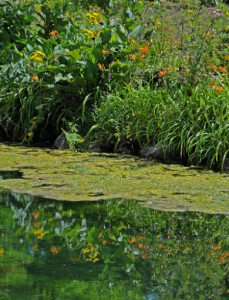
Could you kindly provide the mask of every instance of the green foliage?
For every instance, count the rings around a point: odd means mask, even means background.
[[[70,4],[65,0],[58,1],[50,0],[28,1],[2,1],[0,12],[0,48],[1,52],[0,65],[0,130],[4,132],[8,139],[30,143],[38,141],[53,140],[60,132],[62,127],[67,132],[67,123],[77,119],[78,134],[85,136],[90,127],[97,128],[97,136],[116,147],[120,143],[138,143],[141,147],[149,143],[169,143],[171,149],[179,150],[181,157],[197,164],[206,161],[209,166],[222,165],[227,155],[227,105],[229,56],[228,45],[228,21],[229,8],[221,1],[213,1],[210,8],[200,1],[183,0],[179,1],[74,1]],[[199,111],[200,97],[204,99],[206,113],[199,114],[197,120],[193,117],[195,110]],[[112,111],[112,100],[117,108],[117,112]],[[72,143],[78,137],[71,134]],[[127,106],[123,91],[127,92]],[[197,123],[191,130],[194,118]]]

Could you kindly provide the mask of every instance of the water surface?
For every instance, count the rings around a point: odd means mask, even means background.
[[[188,212],[168,212],[155,210],[145,207],[140,203],[134,200],[117,199],[94,202],[74,202],[50,200],[30,195],[1,191],[0,199],[0,299],[24,300],[31,299],[126,299],[228,299],[229,293],[229,217],[225,215]]]

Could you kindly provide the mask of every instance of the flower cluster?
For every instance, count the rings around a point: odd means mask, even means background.
[[[38,50],[36,50],[36,53],[30,57],[30,60],[34,60],[38,62],[41,62],[43,59],[45,55],[42,51]]]
[[[93,39],[97,36],[99,36],[99,30],[94,31],[85,29],[84,29],[81,31],[85,34],[84,35],[88,37],[88,39]]]
[[[95,24],[98,24],[99,22],[99,14],[95,12],[91,13],[87,13],[86,16],[87,17],[88,17],[91,22]]]

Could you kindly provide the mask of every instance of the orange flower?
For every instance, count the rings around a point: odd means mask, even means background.
[[[141,59],[142,59],[146,56],[143,54],[138,57]]]
[[[103,244],[104,246],[107,242],[104,238],[102,242]]]
[[[103,233],[101,231],[98,236],[99,240],[102,236],[103,238]]]
[[[165,248],[164,244],[158,244],[159,249],[164,248]]]
[[[141,243],[139,243],[139,248],[142,248],[143,246],[143,244]]]
[[[101,71],[104,71],[105,69],[105,68],[104,64],[102,64],[98,63],[98,66]]]
[[[222,246],[218,245],[214,247],[213,246],[213,250],[220,250],[222,248],[220,247]]]
[[[139,50],[140,50],[142,54],[147,54],[148,52],[148,51],[147,47],[140,47]]]
[[[216,70],[217,68],[217,66],[212,64],[211,65],[211,69]]]
[[[229,58],[229,55],[225,57],[225,61],[226,59],[228,62]]]
[[[34,121],[32,121],[31,124],[34,125],[37,123]]]
[[[212,256],[216,253],[214,252],[212,252],[208,255],[211,256]]]
[[[160,76],[164,76],[166,74],[166,70],[162,70],[158,72]]]
[[[131,54],[129,55],[131,59],[135,60],[137,56],[138,55]]]
[[[39,214],[39,212],[33,212],[33,216],[36,220],[38,218]]]
[[[218,259],[219,264],[220,263],[224,263],[224,257],[222,256],[221,255]]]
[[[215,81],[216,80],[213,80],[209,83],[212,85],[214,85]]]
[[[33,76],[31,79],[34,81],[38,81],[38,76]]]
[[[103,56],[104,55],[108,53],[110,52],[108,51],[103,49],[102,52]]]
[[[136,240],[133,236],[129,242],[131,244],[135,243],[136,241]]]
[[[33,225],[36,227],[40,227],[41,223],[42,222],[33,222]]]
[[[144,239],[144,236],[139,236],[139,239]]]
[[[53,37],[57,35],[59,33],[55,30],[53,30],[48,34],[52,37]]]
[[[227,73],[227,71],[226,67],[219,67],[220,72],[225,73]]]
[[[146,259],[147,255],[146,253],[143,253],[142,256],[143,259]]]
[[[211,37],[211,33],[209,32],[208,33],[204,33],[202,34],[206,37]],[[212,36],[214,36],[213,34]]]
[[[217,91],[221,92],[222,91],[222,87],[218,86],[214,86],[214,89]]]
[[[227,257],[229,256],[229,252],[226,252],[222,253],[222,257],[223,255],[225,259]]]
[[[52,247],[51,249],[50,247],[50,251],[54,254],[58,254],[59,252],[56,247]]]

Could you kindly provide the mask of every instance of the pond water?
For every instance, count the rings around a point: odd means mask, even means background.
[[[145,207],[140,201],[120,199],[85,202],[55,201],[25,194],[13,193],[2,189],[0,196],[0,299],[24,300],[29,299],[135,299],[229,299],[229,234],[229,216],[221,214],[210,214],[191,212],[168,212],[155,210]]]

